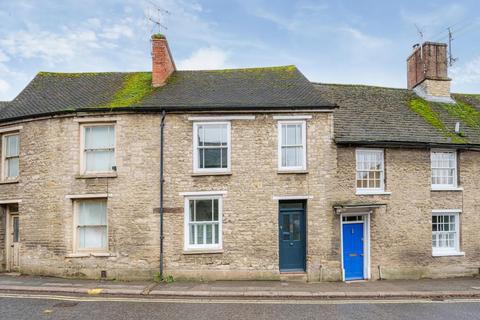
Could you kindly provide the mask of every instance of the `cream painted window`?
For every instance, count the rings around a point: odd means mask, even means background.
[[[194,148],[193,152],[194,166],[194,172],[228,172],[230,168],[231,145],[230,140],[230,122],[206,122],[202,123],[193,123],[194,133]]]
[[[384,191],[384,151],[380,149],[356,149],[356,184],[357,192],[373,192]]]
[[[285,170],[306,170],[306,121],[279,121],[278,126],[278,168],[280,171]]]
[[[85,173],[112,172],[115,165],[115,126],[112,124],[90,124],[88,125],[82,125],[82,131],[83,135],[82,142],[82,172]]]
[[[432,253],[435,255],[446,255],[457,254],[460,252],[459,239],[459,213],[449,213],[432,213]]]
[[[457,187],[457,151],[435,151],[435,150],[431,152],[431,164],[432,186],[433,189],[438,188],[453,188]]]
[[[2,174],[3,180],[7,181],[12,180],[16,180],[19,175],[19,151],[20,147],[19,142],[19,133],[14,133],[12,134],[7,134],[3,135],[2,143],[3,147],[2,154],[3,163]]]
[[[222,249],[222,209],[223,205],[221,196],[200,196],[198,197],[189,197],[185,198],[185,250],[208,249]]]
[[[75,211],[76,251],[108,251],[108,239],[107,216],[107,200],[102,199],[80,200],[75,201]]]

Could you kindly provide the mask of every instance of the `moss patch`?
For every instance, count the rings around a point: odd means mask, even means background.
[[[420,116],[428,123],[434,127],[447,138],[451,138],[452,143],[466,143],[466,141],[457,135],[447,129],[447,128],[443,122],[440,118],[439,114],[432,109],[430,105],[426,100],[418,98],[409,100],[408,107]]]
[[[260,78],[268,76],[272,74],[281,79],[287,80],[296,76],[297,68],[293,65],[286,66],[267,67],[257,68],[249,68],[231,69],[209,70],[205,72],[216,74],[222,74],[226,77],[230,76],[238,76],[242,74],[251,78]]]
[[[165,35],[161,33],[157,33],[155,34],[154,34],[150,37],[153,39],[166,39]]]
[[[142,72],[140,73],[134,73],[126,76],[122,87],[113,97],[111,101],[105,105],[99,106],[101,108],[110,108],[131,106],[136,104],[144,98],[152,93],[156,89],[151,85],[152,77],[151,73],[147,72]]]
[[[460,119],[464,123],[470,127],[476,129],[480,129],[480,112],[478,111],[472,106],[467,103],[457,99],[457,104],[442,104],[441,106],[451,115]]]
[[[93,72],[73,73],[67,73],[47,72],[39,72],[38,75],[40,77],[51,77],[70,78],[76,78],[86,76],[97,76],[103,74],[109,74],[105,72]]]

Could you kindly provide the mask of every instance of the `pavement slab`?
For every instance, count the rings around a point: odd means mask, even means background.
[[[40,293],[44,292],[53,293],[51,292],[96,295],[122,295],[162,297],[232,297],[255,298],[285,298],[292,297],[296,298],[315,299],[345,298],[352,299],[375,299],[405,297],[412,298],[474,297],[480,298],[480,278],[429,279],[415,280],[393,280],[350,282],[326,282],[318,283],[267,281],[226,281],[157,283],[152,281],[136,282],[130,282],[99,280],[65,279],[61,278],[28,276],[21,275],[9,276],[0,274],[0,291],[23,291]]]

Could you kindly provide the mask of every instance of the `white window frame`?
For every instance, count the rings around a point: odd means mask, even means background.
[[[303,171],[307,170],[307,149],[306,120],[284,120],[282,121],[278,121],[277,128],[277,133],[278,147],[277,151],[278,163],[278,171]],[[302,152],[303,160],[301,166],[282,166],[282,126],[284,125],[301,125],[302,141]]]
[[[116,166],[117,142],[117,127],[115,122],[98,122],[94,123],[84,123],[80,124],[80,173],[86,175],[93,174],[111,173],[116,172],[112,168],[107,171],[86,171],[86,164],[85,141],[85,132],[86,128],[98,126],[113,126],[114,130],[114,166]]]
[[[465,254],[460,251],[460,210],[432,210],[432,220],[433,220],[433,216],[446,216],[446,215],[455,217],[455,248],[436,248],[432,246],[432,256],[461,256]],[[431,225],[433,225],[433,221],[431,220]],[[432,229],[432,237],[434,233]],[[440,231],[435,231],[438,232]]]
[[[20,173],[20,163],[19,166],[18,171],[18,175],[14,177],[7,177],[7,170],[8,170],[6,162],[7,162],[6,153],[6,141],[7,137],[17,135],[18,137],[18,158],[20,162],[20,132],[18,131],[13,131],[15,132],[10,132],[3,134],[2,135],[2,140],[1,161],[1,181],[5,182],[12,181],[16,181],[19,179]]]
[[[357,148],[355,154],[355,185],[357,194],[380,194],[378,193],[390,194],[385,192],[385,149],[361,148]],[[358,175],[358,155],[360,152],[364,152],[381,153],[382,157],[382,166],[380,174],[380,188],[361,188],[357,187]]]
[[[232,147],[231,142],[231,125],[230,121],[208,121],[204,122],[193,122],[193,173],[229,173],[231,170],[231,151]],[[199,168],[198,142],[198,126],[207,126],[210,125],[227,125],[227,168]]]
[[[431,177],[431,188],[434,190],[440,190],[457,189],[458,187],[458,154],[457,150],[441,149],[432,149],[430,153],[431,165],[431,171],[430,169]],[[433,184],[433,157],[435,153],[447,153],[454,154],[454,167],[453,184]]]
[[[76,253],[108,253],[109,249],[109,226],[108,219],[109,221],[108,208],[108,203],[107,198],[89,198],[87,199],[75,199],[73,202],[74,209],[73,220],[73,251]],[[106,232],[107,238],[106,242],[105,247],[101,248],[80,248],[79,246],[80,242],[78,237],[79,237],[78,221],[80,210],[80,203],[86,201],[104,201],[106,209]]]
[[[197,196],[185,196],[184,201],[184,251],[217,251],[223,249],[223,196],[219,195],[201,195]],[[194,200],[214,200],[214,199],[218,200],[218,226],[219,224],[218,244],[202,244],[200,245],[190,244],[190,232],[189,228],[190,222],[190,210],[189,201]]]

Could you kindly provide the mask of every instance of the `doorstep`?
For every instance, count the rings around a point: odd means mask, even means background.
[[[307,282],[308,280],[307,273],[305,272],[280,272],[280,281],[284,281],[291,282],[291,281],[298,282]]]

